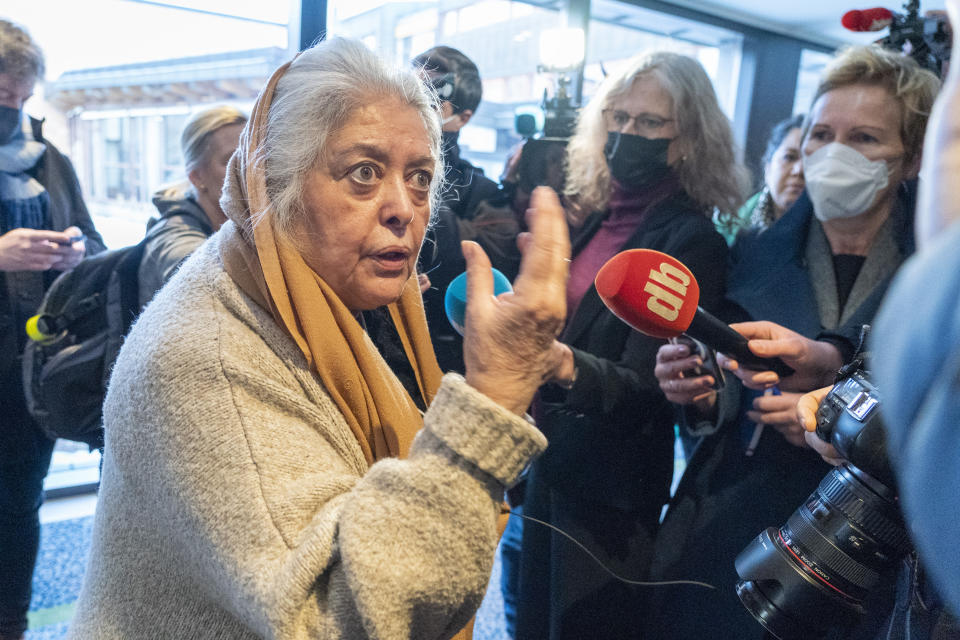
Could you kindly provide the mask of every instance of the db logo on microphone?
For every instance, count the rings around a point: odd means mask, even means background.
[[[658,268],[650,269],[647,282],[643,290],[650,295],[646,304],[648,309],[668,322],[674,322],[678,317],[683,306],[688,287],[692,281],[692,277],[677,267],[667,262],[662,262]]]

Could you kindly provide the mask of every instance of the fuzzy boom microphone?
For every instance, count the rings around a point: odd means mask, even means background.
[[[856,32],[871,32],[883,30],[888,27],[893,23],[896,16],[892,11],[884,8],[873,8],[862,10],[852,10],[847,12],[842,16],[841,23],[846,29]]]

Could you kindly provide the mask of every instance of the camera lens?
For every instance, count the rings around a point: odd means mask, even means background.
[[[751,614],[771,633],[782,640],[821,637],[830,628],[854,626],[863,612],[862,601],[879,584],[881,574],[906,554],[910,546],[894,493],[888,487],[850,464],[831,470],[818,488],[781,528],[767,528],[734,561],[741,580],[737,586],[738,595]]]

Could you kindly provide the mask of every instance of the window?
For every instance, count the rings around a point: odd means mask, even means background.
[[[430,47],[440,44],[456,47],[476,63],[482,76],[483,100],[475,115],[461,133],[460,142],[463,155],[495,179],[501,173],[505,159],[511,147],[520,141],[513,124],[515,109],[522,104],[538,104],[549,81],[537,74],[539,33],[544,29],[560,26],[562,22],[559,12],[528,3],[502,0],[418,2],[358,2],[354,0],[329,0],[328,5],[328,32],[333,35],[358,37],[374,33],[372,41],[380,54],[404,64]]]
[[[331,34],[361,37],[372,33],[376,51],[403,63],[434,45],[445,44],[461,50],[477,64],[483,80],[483,101],[473,119],[462,131],[460,141],[463,154],[493,178],[499,176],[510,149],[521,140],[514,130],[514,114],[541,105],[545,90],[552,96],[556,89],[556,76],[538,73],[540,35],[544,30],[564,26],[565,18],[555,7],[564,3],[532,0],[528,2],[496,0],[391,3],[349,0],[329,0],[328,30]],[[742,38],[738,33],[612,0],[592,0],[583,95],[590,97],[606,72],[616,71],[626,60],[644,49],[668,49],[698,58],[713,81],[723,110],[732,118],[735,106]]]
[[[288,57],[288,3],[232,2],[225,0],[87,0],[81,3],[66,3],[55,0],[7,0],[3,14],[26,27],[45,52],[48,78],[27,106],[29,114],[46,118],[45,135],[72,158],[89,208],[109,247],[128,245],[141,239],[147,219],[154,213],[151,196],[161,185],[184,177],[179,156],[179,129],[191,112],[213,104],[230,103],[248,110],[269,73]]]
[[[820,77],[826,66],[833,59],[833,54],[807,49],[801,51],[800,68],[798,76],[793,110],[794,114],[805,114],[809,112],[814,94],[819,83]]]
[[[742,35],[733,31],[639,7],[628,3],[611,0],[592,0],[584,77],[584,97],[590,98],[606,73],[616,73],[632,56],[645,51],[665,50],[687,55],[699,61],[712,81],[721,107],[729,118],[733,119],[741,58]]]

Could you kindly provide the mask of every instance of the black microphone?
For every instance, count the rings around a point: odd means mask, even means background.
[[[758,371],[771,370],[781,377],[789,376],[795,371],[778,358],[761,358],[750,351],[747,339],[698,305],[699,287],[693,275],[685,265],[667,254],[647,249],[635,249],[618,253],[602,267],[596,276],[595,285],[598,293],[605,304],[616,316],[638,331],[657,338],[672,338],[684,333],[719,352],[735,358],[742,367]]]

